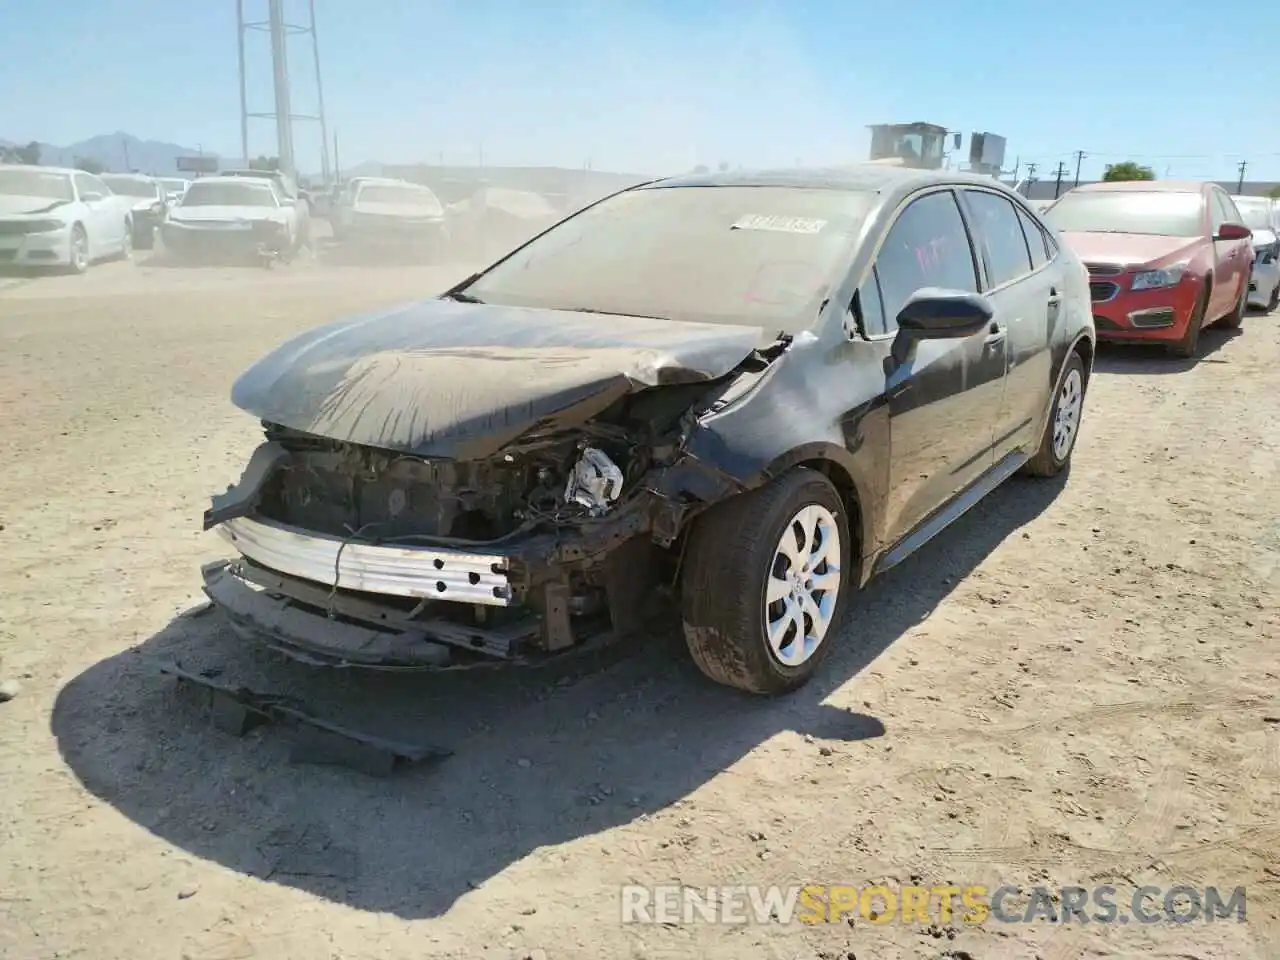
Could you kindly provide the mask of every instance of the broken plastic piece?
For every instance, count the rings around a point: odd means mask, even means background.
[[[577,504],[587,509],[591,515],[602,515],[620,495],[623,483],[623,474],[616,464],[602,451],[596,448],[586,447],[569,476],[564,495],[565,504]]]

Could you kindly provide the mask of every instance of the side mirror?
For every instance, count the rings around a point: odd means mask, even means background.
[[[980,332],[990,324],[994,316],[994,307],[987,298],[976,293],[936,288],[923,288],[912,295],[897,315],[898,332],[892,344],[891,355],[896,365],[900,366],[906,362],[919,341],[938,339],[962,339]]]
[[[1252,230],[1243,224],[1229,223],[1224,223],[1219,229],[1217,234],[1214,239],[1222,241],[1251,239],[1252,235]]]

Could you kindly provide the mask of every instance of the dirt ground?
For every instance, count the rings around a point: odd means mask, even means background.
[[[113,263],[81,276],[0,282],[0,674],[22,687],[0,710],[0,957],[18,960],[329,960],[333,958],[937,958],[1074,960],[1081,957],[1280,958],[1280,317],[1251,314],[1240,334],[1207,333],[1201,360],[1184,364],[1144,350],[1105,351],[1099,359],[1073,468],[1064,482],[1011,481],[952,530],[861,594],[820,681],[789,699],[762,702],[704,683],[671,636],[599,669],[435,679],[336,675],[281,661],[238,642],[212,616],[179,616],[200,601],[198,565],[224,551],[198,524],[209,497],[237,479],[259,427],[228,403],[231,379],[263,352],[305,326],[437,292],[465,267],[397,268],[305,262],[271,271]],[[840,923],[821,925],[620,924],[621,884],[868,884],[1246,886],[1248,922],[1137,925]],[[153,668],[152,656],[223,670],[222,679],[298,695],[333,718],[452,747],[453,758],[377,780],[346,769],[289,763],[288,730],[265,728],[239,740],[215,731],[199,701]]]

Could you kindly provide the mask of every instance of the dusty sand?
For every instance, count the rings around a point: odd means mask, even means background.
[[[0,675],[21,683],[18,697],[0,705],[0,957],[152,960],[502,957],[593,958],[1073,958],[1101,956],[1268,958],[1280,957],[1280,482],[1280,318],[1250,315],[1241,334],[1206,333],[1202,360],[1184,364],[1147,351],[1105,351],[1098,362],[1073,469],[1063,483],[1013,482],[860,598],[820,681],[790,699],[764,703],[704,683],[671,637],[601,670],[442,679],[339,676],[284,662],[234,641],[212,617],[177,618],[199,601],[198,564],[223,552],[198,523],[209,496],[236,479],[259,428],[228,404],[231,378],[265,350],[310,324],[436,292],[466,269],[367,267],[306,262],[273,271],[107,264],[82,277],[0,282]],[[620,925],[621,884],[912,883],[1247,886],[1248,922],[1137,925],[953,924]],[[452,746],[454,758],[379,781],[344,769],[289,764],[287,731],[269,727],[238,740],[214,731],[199,703],[149,666],[147,654],[224,670],[223,679],[295,693],[339,718]]]

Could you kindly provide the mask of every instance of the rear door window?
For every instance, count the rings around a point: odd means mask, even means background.
[[[913,201],[904,209],[888,232],[877,256],[876,272],[881,290],[886,333],[897,329],[896,317],[908,299],[917,291],[928,286],[967,292],[978,292],[978,281],[972,245],[954,193],[948,190],[930,193]]]
[[[974,216],[976,233],[984,240],[987,252],[990,286],[996,287],[1015,281],[1028,274],[1033,267],[1027,241],[1013,203],[1006,198],[984,190],[964,190],[965,197]]]
[[[1033,269],[1038,269],[1047,263],[1049,258],[1048,247],[1049,241],[1044,231],[1027,212],[1017,207],[1017,215],[1022,227],[1032,260]]]

